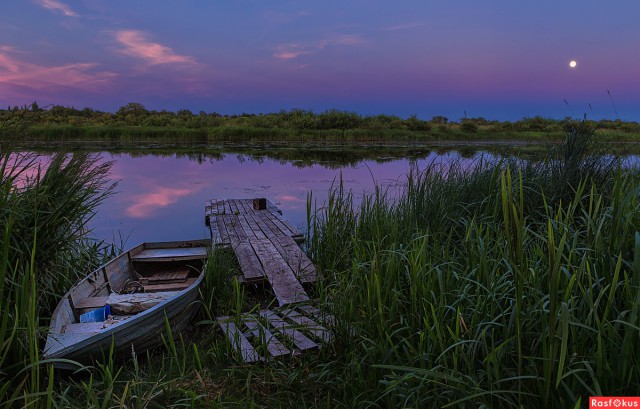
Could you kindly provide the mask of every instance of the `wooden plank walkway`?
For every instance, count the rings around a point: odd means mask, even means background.
[[[306,351],[319,349],[324,344],[331,341],[331,332],[317,318],[307,315],[305,304],[292,307],[263,310],[258,312],[242,314],[234,317],[223,316],[217,319],[218,323],[229,340],[234,350],[238,353],[243,361],[251,363],[279,357],[298,355]]]
[[[283,217],[280,211],[272,202],[267,201],[265,210],[256,210],[253,206],[253,199],[227,199],[225,200],[212,200],[207,205],[206,210],[213,241],[217,247],[232,248],[240,265],[244,280],[248,282],[269,282],[281,306],[293,303],[307,301],[308,297],[301,284],[315,282],[317,273],[314,265],[298,245],[305,237]]]
[[[304,236],[283,217],[280,210],[271,202],[263,199],[264,209],[254,209],[254,199],[227,199],[208,201],[206,208],[206,219],[210,229],[214,245],[220,248],[229,248],[233,250],[239,263],[243,281],[248,283],[269,282],[280,307],[251,313],[244,313],[234,317],[222,316],[217,319],[218,324],[241,359],[246,362],[256,362],[278,357],[296,355],[306,351],[317,349],[332,340],[332,334],[326,326],[334,324],[333,317],[323,313],[313,305],[301,284],[316,282],[316,268],[298,245],[304,241]]]
[[[327,326],[334,326],[334,319],[313,305],[301,284],[316,282],[316,268],[299,246],[304,240],[304,236],[283,217],[281,211],[272,202],[263,200],[264,209],[254,209],[254,199],[228,199],[224,200],[211,200],[206,206],[206,219],[211,231],[211,237],[216,247],[233,249],[240,266],[243,281],[249,283],[268,281],[281,307],[256,312],[244,313],[234,317],[224,316],[217,319],[218,324],[241,359],[246,362],[256,362],[278,357],[297,355],[305,351],[314,350],[331,341],[332,335]]]

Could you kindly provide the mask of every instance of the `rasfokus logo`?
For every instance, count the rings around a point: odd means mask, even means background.
[[[596,408],[640,408],[640,397],[624,397],[602,396],[596,397],[589,397],[589,409]]]

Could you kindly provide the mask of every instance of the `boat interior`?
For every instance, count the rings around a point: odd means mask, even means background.
[[[50,334],[80,334],[91,335],[131,317],[171,298],[194,284],[202,272],[207,258],[207,245],[202,242],[178,242],[176,243],[144,243],[117,257],[86,277],[70,290],[61,301],[52,318]]]

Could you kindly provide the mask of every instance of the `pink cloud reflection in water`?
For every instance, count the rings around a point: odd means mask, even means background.
[[[471,163],[477,159],[461,159],[458,153],[450,152],[443,155],[433,153],[426,158],[416,161],[401,159],[383,162],[365,161],[356,165],[333,169],[317,164],[303,168],[265,158],[258,162],[233,154],[224,155],[222,159],[205,162],[200,164],[185,157],[167,156],[134,156],[127,154],[103,154],[104,160],[114,160],[112,174],[120,180],[116,194],[104,203],[91,223],[96,238],[119,244],[125,239],[127,248],[143,241],[163,241],[196,238],[209,238],[209,231],[204,225],[204,207],[207,200],[218,198],[242,198],[265,197],[277,204],[292,224],[302,230],[306,229],[306,208],[307,196],[311,192],[318,208],[322,205],[332,184],[337,183],[341,176],[345,188],[352,191],[357,201],[366,193],[373,192],[375,184],[394,189],[400,187],[413,162],[422,170],[434,162],[444,165],[453,160],[460,160]]]

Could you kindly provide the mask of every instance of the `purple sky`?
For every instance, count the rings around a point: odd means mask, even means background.
[[[530,1],[498,0],[386,0],[323,1],[100,0],[4,0],[0,6],[0,106],[29,104],[35,100],[42,106],[53,104],[113,111],[129,102],[140,102],[150,109],[189,109],[194,112],[255,113],[302,108],[319,112],[332,108],[370,114],[416,115],[424,120],[440,114],[457,121],[463,116],[513,120],[538,115],[560,119],[564,116],[640,120],[640,0],[546,0]],[[577,68],[569,68],[570,60],[577,60]]]

